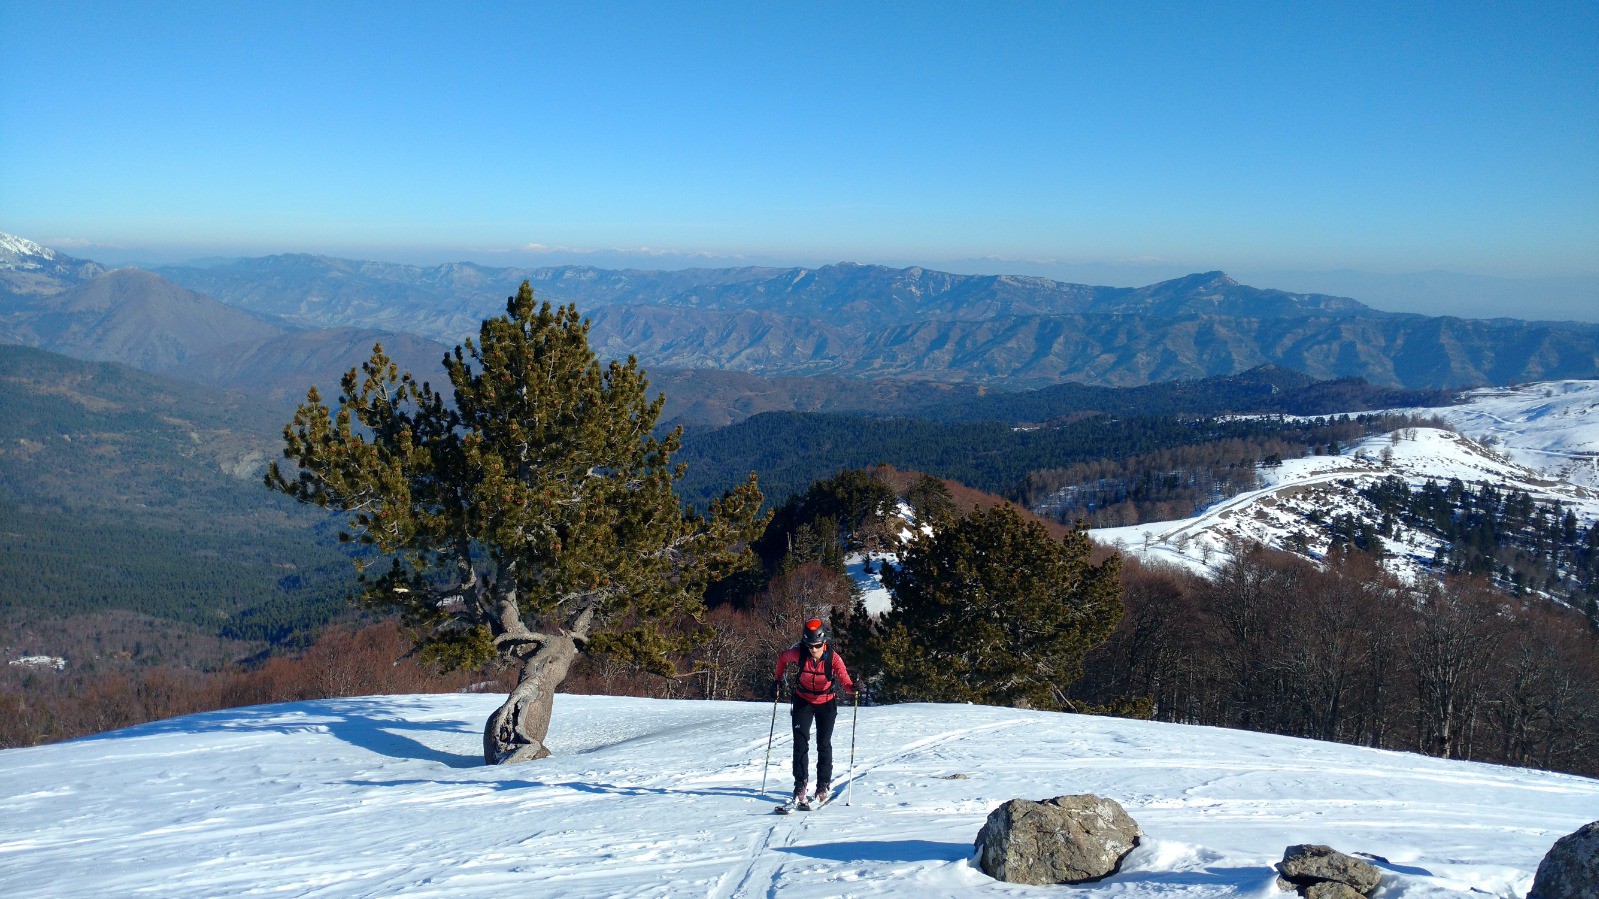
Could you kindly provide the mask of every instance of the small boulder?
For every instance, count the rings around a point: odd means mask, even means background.
[[[1323,845],[1302,844],[1288,847],[1281,862],[1276,865],[1281,881],[1285,881],[1307,898],[1311,896],[1310,889],[1324,883],[1340,884],[1347,887],[1360,896],[1369,896],[1381,882],[1381,874],[1376,868],[1366,862]],[[1330,899],[1342,895],[1339,891],[1324,889],[1317,899]]]
[[[1093,795],[1062,796],[1040,802],[1018,799],[1008,801],[991,812],[975,842],[981,869],[1000,881],[1037,885],[1082,883],[1103,878],[1115,872],[1123,859],[1137,844],[1139,832],[1136,822],[1113,800]]]
[[[1595,821],[1558,840],[1546,855],[1538,867],[1528,899],[1591,899],[1599,894],[1599,821]]]

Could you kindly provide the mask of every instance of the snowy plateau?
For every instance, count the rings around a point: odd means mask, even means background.
[[[1538,503],[1558,502],[1586,525],[1599,519],[1599,380],[1553,382],[1471,391],[1460,405],[1439,408],[1391,410],[1440,419],[1454,430],[1414,428],[1368,439],[1337,454],[1285,460],[1278,466],[1262,469],[1263,487],[1216,503],[1189,519],[1092,530],[1093,539],[1148,560],[1168,561],[1198,570],[1213,568],[1229,558],[1228,548],[1240,539],[1287,549],[1297,541],[1315,557],[1328,549],[1328,534],[1309,523],[1311,512],[1329,519],[1344,514],[1374,521],[1375,510],[1356,493],[1388,476],[1401,476],[1414,490],[1429,480],[1442,484],[1455,477],[1470,487],[1484,482],[1528,493]],[[1402,529],[1394,539],[1385,539],[1386,565],[1408,580],[1418,578],[1437,547],[1435,540]]]
[[[479,695],[365,697],[227,710],[158,722],[60,744],[0,751],[0,895],[16,897],[107,896],[640,896],[929,897],[960,896],[1279,897],[1271,866],[1291,843],[1321,843],[1368,858],[1383,874],[1378,899],[1525,895],[1541,857],[1557,839],[1599,816],[1599,780],[1220,729],[989,707],[924,704],[861,708],[856,722],[841,714],[835,741],[840,798],[822,810],[782,817],[770,813],[787,786],[788,728],[779,726],[764,794],[761,787],[772,706],[760,703],[655,700],[558,695],[545,761],[493,768],[480,762],[481,726],[501,698]],[[1075,887],[1024,887],[987,878],[972,860],[972,842],[990,810],[1007,799],[1095,793],[1121,802],[1142,828],[1142,840],[1111,878]]]

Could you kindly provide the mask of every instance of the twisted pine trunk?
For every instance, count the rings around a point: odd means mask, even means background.
[[[579,652],[578,641],[571,633],[547,637],[523,665],[518,683],[502,706],[489,718],[484,730],[484,755],[486,764],[503,764],[537,760],[549,756],[550,752],[544,744],[551,718],[555,690],[564,679]]]

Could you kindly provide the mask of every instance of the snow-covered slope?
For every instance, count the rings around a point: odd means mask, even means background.
[[[63,744],[0,752],[0,896],[288,896],[898,896],[1043,895],[1048,891],[993,882],[972,864],[971,843],[989,811],[1004,800],[1089,792],[1117,799],[1141,825],[1145,838],[1115,877],[1071,890],[1073,896],[1276,896],[1271,865],[1289,844],[1309,842],[1380,856],[1385,896],[1424,899],[1473,893],[1520,899],[1549,845],[1599,814],[1599,780],[1225,730],[975,706],[909,705],[860,709],[852,780],[848,780],[851,722],[842,715],[835,739],[843,797],[824,810],[786,817],[770,815],[771,800],[788,788],[789,745],[780,727],[764,796],[760,790],[771,708],[765,704],[559,696],[546,761],[489,768],[479,764],[480,728],[498,696],[371,697],[230,710],[161,722]]]
[[[1444,482],[1454,477],[1469,485],[1485,481],[1527,492],[1539,503],[1559,501],[1586,523],[1599,518],[1599,490],[1550,479],[1541,473],[1507,460],[1456,433],[1432,428],[1416,428],[1397,433],[1397,437],[1373,437],[1336,456],[1313,456],[1284,461],[1280,466],[1261,470],[1267,486],[1221,501],[1189,519],[1093,530],[1093,538],[1144,558],[1175,562],[1197,569],[1208,569],[1226,557],[1228,548],[1236,540],[1259,542],[1280,548],[1296,548],[1317,558],[1326,554],[1330,536],[1309,519],[1314,514],[1330,519],[1347,513],[1368,521],[1378,517],[1370,503],[1356,493],[1390,475],[1402,476],[1414,489],[1429,480]],[[1390,557],[1384,563],[1401,575],[1415,579],[1438,546],[1433,538],[1402,530],[1396,539],[1384,540]]]
[[[54,251],[24,238],[0,232],[0,268],[13,269],[38,269],[43,262],[53,261],[57,256]]]
[[[1501,388],[1485,388],[1467,393],[1461,405],[1436,409],[1402,410],[1439,417],[1464,434],[1489,443],[1516,462],[1560,479],[1599,488],[1599,380],[1565,380]]]
[[[1392,474],[1404,478],[1414,489],[1429,480],[1441,483],[1456,477],[1469,486],[1485,482],[1526,492],[1538,503],[1559,502],[1572,510],[1585,525],[1599,519],[1599,478],[1592,467],[1599,463],[1599,381],[1561,381],[1514,388],[1473,391],[1462,406],[1401,411],[1439,417],[1463,433],[1420,427],[1369,439],[1336,455],[1298,458],[1261,470],[1265,487],[1218,502],[1190,519],[1093,530],[1093,538],[1145,558],[1175,562],[1201,571],[1227,558],[1226,548],[1239,538],[1320,556],[1328,549],[1328,534],[1308,519],[1313,513],[1328,519],[1344,514],[1374,521],[1374,509],[1356,492]],[[1389,568],[1412,579],[1418,576],[1438,545],[1432,538],[1404,531],[1387,543]]]

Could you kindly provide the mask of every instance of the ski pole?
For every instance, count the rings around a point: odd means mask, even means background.
[[[771,748],[775,731],[775,724],[778,702],[778,697],[774,696],[773,702],[771,726],[769,729],[769,736],[766,754],[766,758],[763,764],[763,777],[761,791],[763,797],[766,792],[767,776],[770,758]]]
[[[851,805],[854,779],[853,774],[853,768],[855,753],[855,737],[858,721],[859,697],[858,689],[853,695],[854,706],[852,714],[851,743],[848,787],[846,791],[846,806]]]

